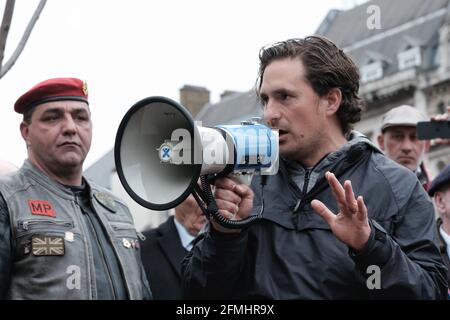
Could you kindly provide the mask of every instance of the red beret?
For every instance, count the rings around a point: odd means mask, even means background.
[[[71,100],[82,101],[88,103],[88,94],[86,82],[76,78],[52,78],[39,83],[21,96],[16,102],[13,109],[18,113],[24,113],[25,110],[46,102],[65,100]]]

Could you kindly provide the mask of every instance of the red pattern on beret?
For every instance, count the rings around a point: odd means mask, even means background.
[[[41,82],[32,87],[32,88],[21,96],[16,102],[14,106],[15,111],[22,114],[26,109],[31,108],[43,103],[51,101],[70,100],[82,101],[88,103],[88,94],[86,82],[76,78],[53,78]]]

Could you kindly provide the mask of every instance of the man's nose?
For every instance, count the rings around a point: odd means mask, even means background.
[[[76,131],[76,124],[74,120],[71,115],[68,115],[64,117],[63,126],[63,133],[66,134],[74,134]]]
[[[269,101],[268,101],[264,109],[264,119],[267,124],[271,127],[276,127],[281,116],[279,108],[273,103]]]
[[[410,139],[405,139],[402,144],[402,151],[408,154],[409,153],[412,151],[413,143]]]

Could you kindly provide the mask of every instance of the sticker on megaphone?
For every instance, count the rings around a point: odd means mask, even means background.
[[[179,128],[173,131],[170,140],[165,140],[157,150],[158,151],[161,162],[178,165],[187,164],[192,164],[192,159],[195,164],[201,164],[202,168],[201,174],[219,173],[225,170],[229,172],[239,172],[269,174],[275,174],[278,170],[278,131],[272,129],[255,121],[247,121],[239,125],[222,125],[211,128],[201,126],[201,123],[195,122],[199,133],[200,144],[203,152],[192,155],[193,150],[191,136],[190,132],[183,128]]]

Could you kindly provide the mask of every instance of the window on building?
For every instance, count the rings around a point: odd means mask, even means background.
[[[407,49],[399,53],[397,56],[399,64],[399,69],[402,70],[407,69],[413,67],[420,66],[422,62],[421,51],[420,47],[408,47]]]
[[[440,63],[440,52],[441,50],[439,46],[437,45],[435,45],[431,47],[431,53],[430,51],[432,65],[434,66],[438,66]]]
[[[442,114],[445,113],[446,113],[446,106],[444,102],[442,101],[438,104],[437,109],[438,113]]]
[[[372,81],[377,80],[383,77],[383,62],[381,61],[370,61],[369,63],[361,67],[361,81],[364,83]]]

